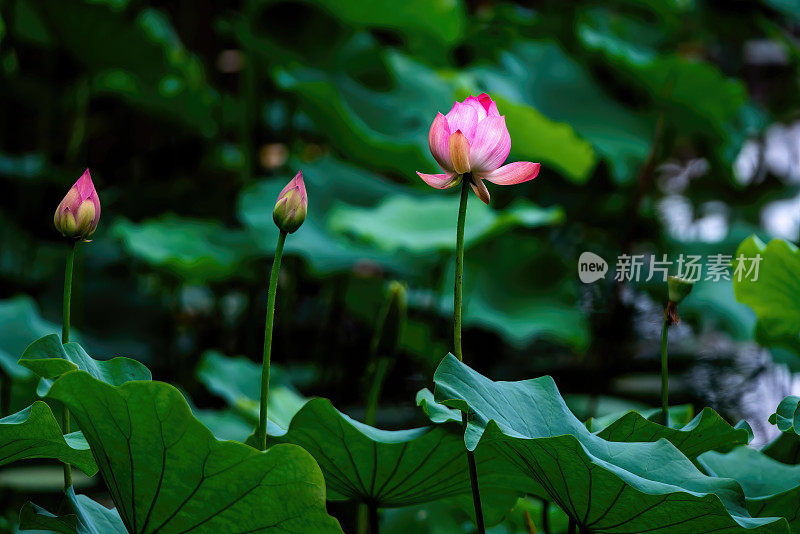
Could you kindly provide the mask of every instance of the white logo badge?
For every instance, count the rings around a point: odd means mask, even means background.
[[[578,265],[578,273],[580,280],[584,283],[592,283],[604,277],[608,270],[608,265],[606,261],[596,254],[587,251],[582,253],[579,258]]]

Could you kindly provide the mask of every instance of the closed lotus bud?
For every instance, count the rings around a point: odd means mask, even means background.
[[[668,285],[668,300],[678,304],[683,301],[685,297],[689,295],[693,288],[693,282],[674,276],[669,276],[667,281]]]
[[[306,218],[308,201],[301,170],[284,188],[279,195],[273,213],[273,220],[280,230],[287,233],[293,233],[300,227]]]
[[[668,302],[665,311],[667,324],[670,325],[679,323],[680,319],[678,312],[677,306],[692,290],[694,283],[676,276],[669,276],[667,281],[668,285]]]
[[[54,215],[54,226],[65,237],[78,240],[87,240],[96,230],[101,212],[100,202],[88,169],[87,169],[71,188],[58,206]]]

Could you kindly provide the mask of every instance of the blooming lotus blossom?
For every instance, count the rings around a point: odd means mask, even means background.
[[[66,237],[74,239],[87,240],[96,230],[101,212],[100,202],[88,169],[86,169],[82,176],[75,182],[59,205],[54,215],[54,224],[57,230]]]
[[[431,126],[429,134],[429,144],[432,154],[444,172],[440,174],[417,173],[428,185],[442,190],[460,184],[462,179],[468,179],[473,190],[481,200],[488,204],[490,196],[483,179],[499,185],[509,185],[521,183],[536,178],[541,164],[528,162],[516,162],[503,165],[510,152],[511,140],[505,122],[505,116],[500,115],[495,102],[485,93],[477,97],[470,96],[462,102],[457,102],[446,116],[438,113]]]
[[[273,211],[273,220],[280,230],[287,233],[293,233],[300,227],[306,218],[308,201],[302,174],[300,170],[295,177],[286,185],[279,195]]]

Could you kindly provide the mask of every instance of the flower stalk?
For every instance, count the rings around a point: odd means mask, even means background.
[[[669,404],[668,397],[668,354],[667,350],[668,340],[669,314],[665,311],[664,317],[662,325],[660,350],[661,366],[661,399],[663,424],[670,427],[668,409]]]
[[[259,419],[259,423],[254,434],[254,444],[248,437],[248,441],[261,451],[266,450],[267,440],[269,389],[272,339],[277,285],[285,241],[287,235],[294,232],[301,226],[305,219],[307,211],[307,197],[302,172],[298,172],[296,176],[286,185],[280,193],[273,210],[273,219],[280,232],[278,238],[269,282],[262,364]]]
[[[462,184],[457,227],[455,276],[454,291],[454,346],[455,356],[463,362],[462,341],[462,294],[464,250],[464,236],[468,199],[471,177],[468,173],[462,177]],[[484,534],[485,530],[478,481],[476,464],[473,451],[467,450],[468,466],[475,513],[475,519],[479,534]],[[462,427],[466,430],[468,419],[468,414],[462,412]]]
[[[257,444],[259,450],[266,451],[267,435],[267,423],[269,392],[272,335],[274,319],[274,312],[280,266],[287,232],[281,230],[278,239],[269,282],[263,353],[261,383],[259,426],[257,432]]]
[[[458,217],[456,248],[455,283],[454,284],[454,352],[459,361],[463,361],[462,342],[462,293],[463,271],[464,245],[464,235],[469,188],[469,178],[465,176],[462,184]]]
[[[676,276],[669,276],[667,280],[668,290],[668,301],[664,311],[664,316],[662,326],[660,346],[661,372],[661,400],[663,424],[669,427],[670,425],[668,409],[669,405],[668,394],[668,330],[670,326],[677,324],[680,320],[678,312],[678,304],[684,300],[690,293],[693,287],[693,282],[681,278]]]
[[[71,299],[74,259],[78,241],[73,241],[70,245],[66,260],[63,299],[62,324],[62,344],[69,343],[71,307]],[[65,462],[63,465],[64,491],[66,492],[72,485],[72,478],[71,465]],[[62,415],[62,430],[65,435],[70,433],[70,412],[64,405]]]

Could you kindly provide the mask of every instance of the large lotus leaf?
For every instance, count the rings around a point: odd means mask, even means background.
[[[59,325],[47,321],[41,317],[33,300],[25,295],[20,295],[11,299],[0,301],[0,322],[3,326],[0,330],[0,368],[13,378],[24,379],[32,375],[30,371],[17,363],[20,356],[33,340],[60,329]]]
[[[201,133],[212,135],[217,128],[213,111],[219,100],[219,95],[207,84],[201,61],[185,48],[164,12],[154,9],[144,9],[137,13],[91,2],[68,3],[57,0],[33,0],[28,3],[61,45],[93,75],[91,87],[94,93],[115,95],[159,117],[171,118]]]
[[[755,236],[751,236],[740,244],[735,257],[755,258],[761,256],[757,280],[743,275],[741,281],[734,275],[733,282],[736,299],[752,308],[757,317],[757,338],[766,344],[785,342],[794,347],[800,347],[800,274],[800,252],[797,247],[786,241],[777,239],[765,244]]]
[[[630,412],[635,412],[644,418],[650,421],[660,422],[662,418],[661,408],[643,407],[638,409],[630,408],[587,419],[585,425],[592,431],[596,433],[603,430],[625,416]],[[671,427],[675,428],[687,425],[695,416],[694,407],[690,404],[669,406],[668,413]],[[575,409],[565,397],[565,401],[572,412],[575,413]]]
[[[54,383],[47,396],[66,404],[81,427],[99,462],[99,467],[114,502],[129,532],[155,532],[172,533],[192,531],[227,532],[266,532],[272,529],[288,532],[342,532],[337,521],[326,514],[324,479],[312,457],[300,448],[292,445],[278,445],[263,453],[237,442],[217,440],[191,413],[190,408],[179,391],[167,383],[137,381],[114,387],[102,382],[81,371],[67,373]]]
[[[593,531],[613,533],[622,532],[698,532],[723,531],[789,532],[784,518],[751,518],[745,508],[743,491],[736,481],[705,476],[671,443],[663,439],[653,443],[631,443],[609,442],[593,434],[571,414],[550,377],[514,382],[493,382],[448,354],[435,373],[435,396],[438,402],[470,413],[465,436],[465,444],[479,455],[481,450],[490,449],[505,457],[506,463],[493,469],[509,472],[509,482],[524,476],[540,488],[582,526]]]
[[[775,460],[785,464],[794,465],[800,464],[800,436],[792,432],[786,432],[780,434],[773,440],[762,448],[761,452],[767,456]]]
[[[18,363],[32,371],[43,379],[39,387],[40,395],[44,395],[49,387],[50,381],[70,371],[79,370],[85,371],[95,378],[112,385],[119,385],[132,380],[149,380],[153,377],[146,366],[135,360],[123,357],[116,357],[106,361],[96,360],[89,356],[79,344],[73,342],[62,344],[58,334],[49,334],[35,341],[25,351]]]
[[[63,435],[62,430],[47,404],[41,401],[36,401],[29,407],[16,413],[0,419],[0,466],[16,461],[35,458],[52,458],[74,465],[89,476],[93,476],[97,471],[97,466],[88,445],[79,432]]]
[[[449,48],[462,37],[466,26],[466,10],[463,1],[435,0],[415,0],[399,3],[388,0],[378,0],[367,2],[354,2],[350,0],[316,0],[314,3],[324,8],[333,15],[353,27],[389,28],[404,35],[417,50],[422,45],[439,44],[438,50]]]
[[[578,350],[585,350],[589,342],[589,329],[585,313],[580,306],[571,266],[567,264],[561,255],[544,242],[533,238],[521,239],[516,235],[501,235],[482,243],[465,255],[463,296],[464,300],[463,324],[496,331],[510,344],[520,347],[525,346],[535,339],[542,339],[570,346]],[[433,297],[442,315],[452,317],[454,270],[452,263],[446,270],[439,293]],[[419,295],[410,295],[409,302],[410,306],[421,306]],[[472,221],[468,212],[467,225]]]
[[[390,252],[401,250],[417,254],[430,254],[442,251],[455,252],[454,231],[459,202],[458,195],[431,195],[423,198],[396,195],[388,198],[373,208],[350,207],[337,207],[331,215],[330,226],[332,230],[357,238],[361,241]],[[465,230],[465,247],[517,227],[534,227],[559,223],[563,218],[563,211],[558,208],[542,208],[523,200],[502,211],[494,210],[482,203],[473,203],[469,212],[469,222]]]
[[[170,214],[137,223],[119,219],[112,227],[111,233],[120,240],[126,252],[152,266],[172,273],[187,283],[202,283],[246,276],[253,272],[247,269],[246,261],[254,256],[252,240],[245,232],[228,228],[216,221],[183,218]]]
[[[569,124],[580,137],[588,141],[604,159],[609,160],[614,176],[619,180],[628,180],[633,178],[641,163],[648,155],[653,132],[652,126],[633,111],[608,96],[591,77],[590,73],[553,42],[518,40],[502,53],[496,65],[481,65],[468,70],[465,75],[491,94],[499,94],[511,100],[531,106],[553,121]]]
[[[589,50],[601,52],[612,67],[631,75],[624,78],[634,87],[638,85],[650,97],[668,105],[667,121],[687,133],[699,131],[721,134],[727,125],[736,119],[747,100],[747,92],[742,82],[725,76],[711,63],[685,58],[678,54],[660,54],[642,41],[643,33],[653,33],[653,26],[622,15],[607,8],[591,8],[581,14],[577,29],[578,40]]]
[[[276,69],[274,79],[279,86],[298,95],[303,109],[314,121],[318,127],[341,152],[371,169],[394,172],[408,177],[409,181],[420,183],[413,171],[434,172],[438,168],[430,153],[427,141],[427,132],[437,112],[448,113],[457,96],[463,98],[463,86],[474,92],[477,85],[468,75],[460,79],[437,72],[426,65],[396,51],[387,51],[377,68],[385,69],[387,75],[394,83],[391,91],[378,90],[364,85],[344,72],[329,72],[319,69],[290,65]],[[561,170],[567,177],[577,181],[585,180],[595,165],[593,148],[568,125],[555,121],[516,96],[517,92],[506,94],[503,87],[491,94],[508,97],[498,99],[500,112],[511,118],[507,123],[513,141],[510,160],[538,161]]]
[[[254,427],[254,423],[244,418],[235,411],[231,409],[216,410],[208,409],[198,409],[193,407],[192,412],[205,426],[209,428],[217,439],[224,441],[229,440],[244,442],[253,431]]]
[[[261,377],[261,366],[245,357],[228,357],[216,351],[204,352],[197,370],[197,377],[210,391],[222,397],[234,411],[252,423],[259,421]],[[282,429],[288,428],[293,417],[308,399],[303,396],[291,385],[280,366],[271,365],[268,415],[271,423],[275,423]]]
[[[746,445],[749,440],[749,434],[746,428],[737,428],[730,425],[713,409],[706,407],[685,426],[678,428],[667,427],[652,421],[635,412],[629,412],[594,433],[607,441],[620,442],[654,442],[664,438],[671,442],[687,457],[694,462],[700,454],[709,451],[727,452],[739,445]]]
[[[443,426],[422,427],[408,430],[388,431],[374,428],[354,420],[335,409],[327,399],[311,399],[295,416],[287,432],[271,437],[274,441],[299,445],[313,455],[325,474],[329,500],[353,500],[366,503],[373,503],[380,508],[402,507],[447,498],[467,497],[471,504],[471,493],[466,453],[460,433],[451,432]],[[491,524],[500,521],[516,500],[518,493],[514,490],[498,490],[496,478],[489,474],[481,479],[481,492],[488,497],[484,502],[486,521]],[[479,464],[490,474],[493,455],[488,454],[478,458]]]
[[[782,516],[788,520],[793,532],[800,530],[800,466],[783,464],[768,457],[756,450],[748,447],[739,447],[726,454],[711,452],[702,455],[698,460],[710,475],[734,479],[741,484],[747,499],[747,508],[754,517]]]
[[[127,534],[127,530],[115,508],[109,509],[84,495],[75,495],[74,490],[71,486],[66,493],[70,505],[74,513],[57,516],[30,502],[26,503],[20,511],[20,528],[24,530],[43,529],[59,532],[65,534]]]

